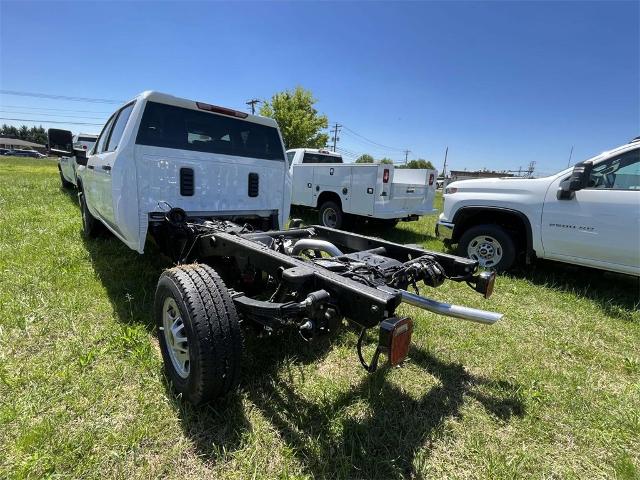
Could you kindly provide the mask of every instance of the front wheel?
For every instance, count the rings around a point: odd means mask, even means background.
[[[60,179],[61,181],[61,185],[63,189],[69,189],[73,187],[74,185],[70,182],[66,180],[61,170],[59,170]]]
[[[238,384],[243,346],[243,342],[239,319],[235,306],[223,281],[210,266],[198,264],[178,266],[163,272],[159,280],[155,296],[154,313],[159,331],[158,337],[166,373],[175,389],[194,405],[202,404],[228,393]]]
[[[80,191],[78,194],[78,199],[79,201],[82,219],[82,227],[83,233],[86,237],[95,238],[100,234],[101,230],[101,225],[97,219],[92,215],[87,206],[85,197],[84,192]]]
[[[497,271],[506,271],[513,265],[516,255],[516,249],[515,244],[511,236],[501,226],[490,224],[485,225],[480,225],[469,228],[462,236],[458,244],[458,255],[470,258],[477,261],[481,267],[493,269]]]

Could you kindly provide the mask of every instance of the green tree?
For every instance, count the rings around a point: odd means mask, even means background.
[[[378,162],[381,164],[393,164],[393,161],[390,159],[386,157],[384,157]]]
[[[367,154],[363,154],[359,157],[358,157],[355,163],[374,163],[374,159],[371,155]]]
[[[28,140],[29,134],[29,129],[26,125],[22,125],[18,130],[18,138],[22,140]]]
[[[270,101],[265,102],[260,109],[260,115],[275,119],[279,126],[287,149],[304,147],[313,148],[323,148],[327,143],[329,136],[321,131],[329,126],[326,115],[320,115],[314,107],[316,100],[310,91],[298,86],[292,91],[288,90],[274,94]]]
[[[435,169],[434,165],[429,161],[427,160],[422,159],[416,159],[418,160],[413,160],[409,161],[406,165],[404,165],[397,168],[419,169]]]

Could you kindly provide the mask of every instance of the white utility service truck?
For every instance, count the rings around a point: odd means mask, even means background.
[[[296,221],[288,231],[283,229],[289,213],[291,182],[281,135],[275,121],[231,109],[154,92],[144,92],[111,115],[92,150],[70,149],[72,133],[61,130],[49,130],[49,143],[53,153],[75,155],[78,165],[78,187],[84,234],[94,236],[103,225],[128,246],[142,254],[149,236],[177,266],[161,273],[157,286],[153,314],[158,327],[158,339],[167,375],[175,389],[196,405],[225,394],[237,384],[241,369],[244,331],[249,327],[268,333],[291,328],[307,341],[336,331],[347,317],[360,332],[357,350],[361,364],[372,373],[383,353],[393,366],[403,361],[409,351],[413,320],[394,315],[401,302],[441,314],[487,324],[500,320],[500,314],[440,302],[406,291],[419,282],[433,288],[447,281],[464,281],[487,298],[491,294],[496,274],[478,271],[476,261],[319,226],[302,228]],[[367,361],[362,350],[366,329],[377,328],[379,333],[376,351]]]
[[[437,171],[422,169],[399,169],[390,164],[366,164],[344,163],[341,155],[326,150],[299,148],[286,151],[293,182],[292,197],[292,205],[316,208],[319,212],[319,220],[322,225],[333,228],[347,228],[350,220],[363,219],[374,220],[381,224],[393,226],[400,220],[408,221],[417,219],[423,215],[436,214],[433,204],[435,196]]]
[[[478,261],[480,265],[498,270],[508,270],[520,255],[528,262],[536,257],[640,276],[640,136],[626,144],[596,156],[551,176],[534,179],[511,178],[478,179],[453,182],[446,187],[444,193],[444,208],[436,227],[436,233],[447,242],[458,245],[458,254]]]
[[[59,159],[58,166],[61,182],[63,188],[69,188],[77,186],[77,169],[78,165],[75,156],[61,156]],[[89,151],[93,148],[98,136],[93,134],[80,133],[72,137],[72,144],[74,149]]]

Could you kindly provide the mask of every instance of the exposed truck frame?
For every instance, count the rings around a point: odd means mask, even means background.
[[[501,314],[441,302],[409,292],[407,288],[421,282],[430,287],[438,287],[447,280],[464,281],[486,297],[492,294],[495,273],[479,272],[477,261],[320,226],[300,227],[294,221],[294,229],[275,231],[258,231],[224,220],[188,218],[184,211],[175,208],[151,225],[151,233],[157,240],[161,248],[178,266],[162,275],[169,276],[186,272],[215,290],[200,296],[233,303],[230,317],[270,332],[284,328],[297,329],[303,339],[307,340],[336,331],[345,317],[361,331],[357,349],[361,363],[369,372],[376,371],[380,354],[386,354],[390,365],[397,365],[407,357],[414,323],[410,318],[396,316],[396,310],[402,302],[439,314],[490,325],[502,318]],[[366,329],[380,328],[377,350],[370,360],[363,358],[362,345]],[[166,332],[161,345],[167,361],[172,361],[172,348],[177,348],[179,355],[187,342],[181,343],[182,336]],[[200,403],[228,390],[223,383],[215,381],[214,395],[203,395],[196,389],[186,387],[182,390],[193,403]],[[161,316],[168,297],[161,294],[156,300],[156,308]],[[216,361],[223,364],[227,362],[218,352]],[[179,316],[182,323],[189,313],[185,311]],[[167,323],[163,330],[178,330]],[[233,376],[235,369],[231,368],[224,374]],[[180,378],[172,379],[180,388]],[[190,295],[188,287],[181,294]],[[158,291],[162,291],[162,277]]]

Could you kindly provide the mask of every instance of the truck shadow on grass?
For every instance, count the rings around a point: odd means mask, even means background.
[[[213,406],[196,409],[177,402],[175,407],[180,410],[184,432],[193,439],[201,455],[213,461],[222,449],[242,448],[242,432],[248,432],[249,424],[243,414],[242,399],[257,408],[298,459],[304,470],[314,478],[401,478],[418,476],[434,447],[442,436],[442,427],[447,419],[459,418],[464,402],[477,402],[498,421],[507,422],[514,416],[523,417],[526,410],[517,386],[505,381],[494,380],[468,373],[461,364],[443,362],[427,351],[416,348],[411,349],[410,361],[437,379],[436,386],[427,386],[418,398],[414,398],[387,380],[389,368],[381,368],[374,374],[368,375],[345,391],[319,392],[318,399],[310,400],[296,391],[293,380],[299,365],[316,362],[325,357],[333,340],[321,340],[318,345],[304,346],[286,334],[267,339],[248,338],[247,363],[240,392]],[[345,338],[337,338],[341,344]]]

